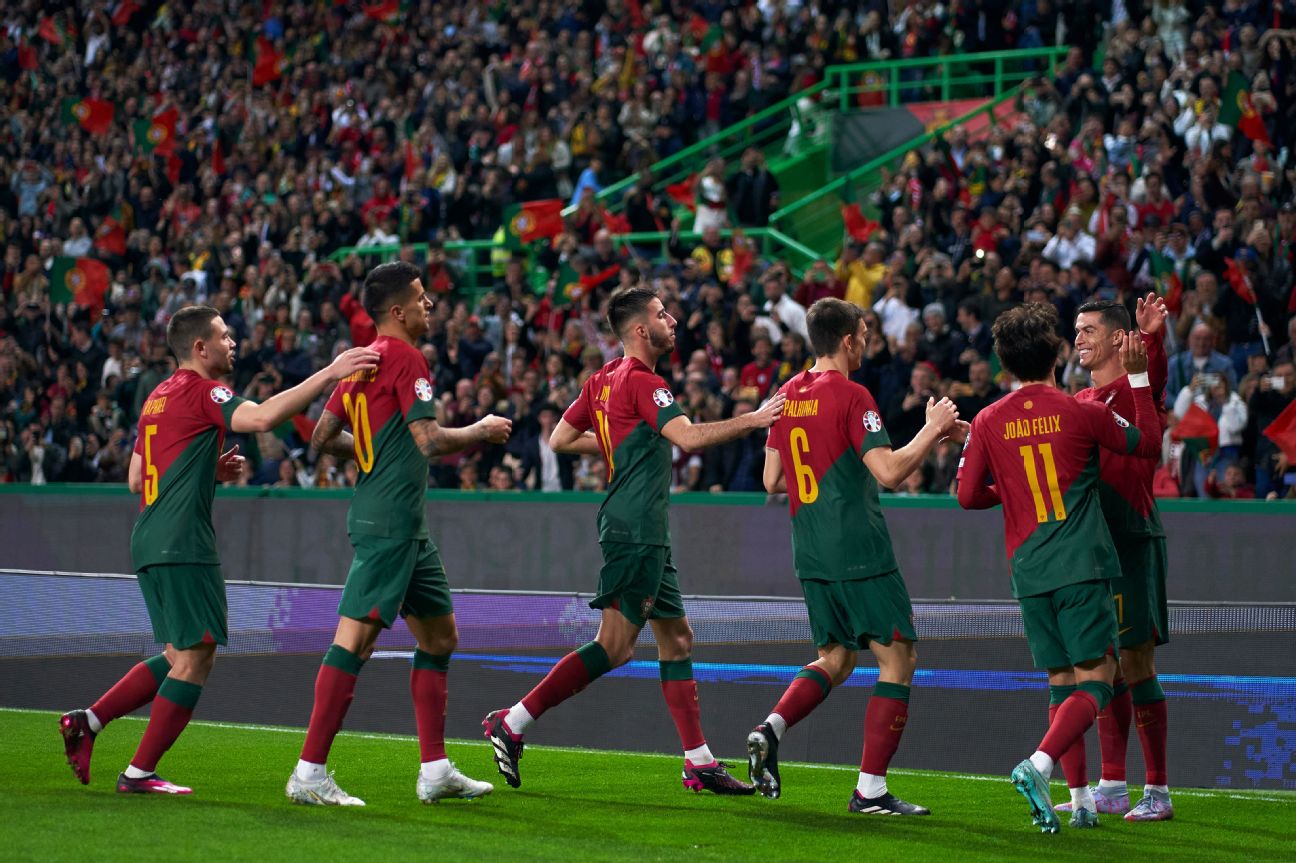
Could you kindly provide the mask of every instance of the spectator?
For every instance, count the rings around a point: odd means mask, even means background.
[[[1204,375],[1219,375],[1227,385],[1228,392],[1235,392],[1237,379],[1234,368],[1228,357],[1214,350],[1215,336],[1211,328],[1204,323],[1195,325],[1189,333],[1187,350],[1179,352],[1170,358],[1166,398],[1167,405],[1172,405],[1185,388],[1195,391],[1204,391],[1208,382],[1213,386],[1213,381],[1209,378],[1202,379]]]
[[[1181,420],[1192,404],[1209,413],[1218,425],[1218,450],[1207,464],[1199,460],[1194,463],[1192,475],[1193,487],[1197,497],[1208,497],[1207,478],[1210,470],[1220,470],[1222,466],[1236,461],[1241,454],[1243,433],[1247,425],[1247,405],[1230,386],[1226,377],[1217,373],[1203,373],[1178,392],[1173,404],[1173,413]]]
[[[779,186],[776,179],[766,166],[763,153],[756,147],[750,147],[743,153],[741,170],[727,180],[727,192],[737,224],[746,227],[767,227],[771,213],[778,209],[779,197]]]

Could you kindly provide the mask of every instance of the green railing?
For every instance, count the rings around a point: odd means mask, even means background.
[[[966,124],[985,114],[994,125],[998,109],[1016,97],[1020,84],[988,102],[913,139],[873,159],[828,183],[813,193],[783,207],[771,215],[770,224],[773,229],[824,256],[832,255],[840,246],[843,238],[841,205],[859,201],[866,215],[875,218],[882,216],[866,199],[882,185],[882,168],[890,169],[912,151],[927,144],[953,127]]]
[[[729,240],[736,233],[741,233],[753,242],[759,255],[766,258],[777,258],[785,262],[796,276],[800,277],[811,264],[822,257],[812,249],[775,229],[767,228],[746,228],[742,229],[725,229],[720,232],[722,238]],[[642,250],[646,247],[656,248],[664,258],[671,234],[666,232],[620,234],[614,240],[621,247],[632,246],[637,250]],[[697,244],[701,239],[701,234],[694,232],[680,232],[679,239],[684,245]]]
[[[719,156],[731,161],[749,146],[761,147],[772,166],[785,155],[793,159],[806,154],[805,142],[827,146],[829,113],[877,104],[895,106],[920,99],[938,101],[983,96],[994,97],[1051,67],[1065,56],[1066,46],[1034,49],[829,66],[823,80],[704,140],[650,166],[648,173],[655,194],[701,170],[707,159]],[[642,179],[638,172],[603,189],[597,197],[610,211],[618,211],[622,197]]]

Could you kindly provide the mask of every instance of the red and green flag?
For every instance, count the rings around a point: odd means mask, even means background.
[[[253,61],[252,82],[253,86],[263,86],[279,79],[282,75],[286,60],[285,54],[277,49],[272,41],[264,37],[257,37],[253,53]]]
[[[1167,307],[1171,312],[1177,314],[1182,306],[1183,280],[1176,271],[1173,259],[1154,249],[1149,253],[1149,271],[1154,281],[1158,295],[1164,297]]]
[[[631,226],[628,217],[622,214],[615,214],[604,209],[602,212],[602,217],[604,228],[614,235],[626,234],[631,232]]]
[[[544,239],[551,239],[564,231],[562,212],[565,203],[559,199],[547,199],[512,205],[504,211],[505,246],[516,251],[537,240]]]
[[[115,113],[115,105],[110,101],[99,99],[83,99],[69,98],[62,101],[60,114],[63,122],[68,125],[76,124],[93,135],[104,135],[110,131]]]
[[[126,254],[126,230],[124,225],[120,220],[120,210],[115,210],[113,214],[106,216],[97,229],[93,243],[95,249],[106,254],[122,257]]]
[[[123,27],[128,25],[133,15],[143,7],[134,0],[123,0],[113,12],[110,20],[113,25],[117,27]]]
[[[1250,279],[1243,268],[1238,264],[1234,258],[1225,258],[1226,267],[1225,274],[1225,279],[1236,294],[1242,299],[1253,306],[1257,304],[1257,297],[1250,283]]]
[[[621,269],[620,264],[615,264],[599,272],[581,275],[566,262],[560,266],[556,277],[553,301],[554,308],[562,308],[580,300],[586,293],[618,275]]]
[[[388,23],[394,23],[400,19],[400,0],[382,0],[376,4],[364,7],[364,15],[372,20]]]
[[[1267,129],[1250,96],[1247,77],[1241,72],[1235,70],[1229,74],[1221,101],[1218,119],[1220,123],[1234,127],[1252,141],[1261,140],[1270,143]]]
[[[695,192],[698,179],[697,174],[691,174],[682,181],[668,185],[666,189],[666,194],[678,204],[686,207],[691,211],[696,211]]]
[[[135,121],[133,125],[136,149],[147,155],[169,155],[174,153],[179,112],[174,106],[154,115],[151,119]]]
[[[858,242],[866,242],[880,227],[879,223],[866,217],[858,203],[842,204],[841,213],[844,227],[851,238]]]
[[[37,32],[39,36],[56,47],[63,47],[75,34],[64,25],[47,15],[39,21]]]
[[[1289,464],[1296,465],[1296,401],[1292,401],[1274,421],[1263,430],[1263,434],[1271,440],[1285,455]]]
[[[92,258],[78,258],[61,256],[54,258],[50,273],[50,300],[55,303],[72,303],[79,306],[102,309],[103,297],[110,285],[110,270],[105,264]]]
[[[1172,439],[1183,442],[1188,452],[1204,462],[1219,448],[1219,429],[1216,420],[1205,410],[1193,402],[1170,434]]]

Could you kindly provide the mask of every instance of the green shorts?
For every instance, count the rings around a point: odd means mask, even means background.
[[[1125,648],[1136,647],[1150,642],[1156,645],[1169,643],[1169,627],[1166,588],[1168,565],[1165,539],[1161,537],[1139,537],[1118,539],[1115,544],[1121,567],[1121,576],[1110,582],[1119,628],[1120,647]]]
[[[871,640],[887,646],[895,640],[916,641],[912,605],[902,576],[898,569],[876,577],[842,581],[802,579],[801,584],[806,603],[814,643],[818,648],[837,643],[854,651],[865,650]]]
[[[152,625],[155,640],[182,649],[210,643],[224,645],[228,643],[227,604],[224,582],[219,565],[167,564],[146,567],[138,572],[138,580]]]
[[[1044,669],[1069,668],[1079,663],[1100,658],[1109,653],[1115,653],[1118,642],[1117,622],[1109,584],[1106,580],[1093,580],[1064,586],[1048,594],[1026,597],[1019,600],[1026,635],[1035,667]]]
[[[669,547],[615,542],[601,542],[604,564],[600,572],[597,594],[588,606],[597,609],[613,608],[620,611],[625,618],[641,628],[648,620],[682,618],[685,614],[677,576]]]
[[[351,537],[354,554],[338,609],[339,616],[361,620],[378,620],[385,629],[393,624],[397,616],[423,618],[447,615],[453,613],[453,605],[444,568],[436,547],[429,539],[399,539],[354,533]]]

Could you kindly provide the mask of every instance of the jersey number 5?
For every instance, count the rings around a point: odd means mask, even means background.
[[[360,470],[367,474],[372,470],[374,462],[373,444],[366,396],[362,393],[342,393],[343,406],[353,431],[353,447]]]
[[[812,469],[802,461],[803,456],[808,455],[809,446],[808,437],[805,429],[797,427],[792,429],[789,435],[789,442],[795,476],[796,489],[797,497],[802,504],[810,504],[816,500],[819,492],[816,479]]]
[[[1054,521],[1064,521],[1067,515],[1060,490],[1058,477],[1052,451],[1052,445],[1045,443],[1037,446],[1023,445],[1019,448],[1027,478],[1034,500],[1038,524],[1050,520],[1036,465],[1035,449],[1038,449],[1040,458],[1043,463],[1049,498],[1053,508]]]
[[[143,454],[144,465],[143,488],[142,488],[145,506],[149,506],[156,501],[158,494],[158,484],[159,476],[158,471],[152,460],[151,445],[151,438],[156,435],[157,425],[146,425],[144,431]]]

